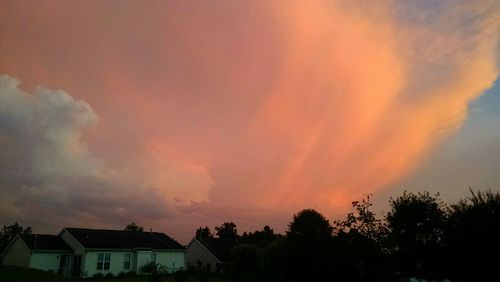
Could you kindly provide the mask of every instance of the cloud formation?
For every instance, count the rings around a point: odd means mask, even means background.
[[[107,168],[104,162],[93,155],[82,138],[84,131],[97,125],[98,117],[87,103],[75,100],[64,91],[38,87],[31,93],[26,93],[19,88],[19,80],[3,74],[0,78],[0,142],[2,149],[0,164],[2,172],[0,179],[0,218],[3,222],[14,216],[19,220],[30,224],[54,226],[58,228],[61,224],[74,225],[83,220],[83,224],[93,222],[104,225],[117,221],[123,223],[132,218],[138,217],[148,219],[168,218],[171,213],[167,202],[162,200],[162,193],[132,178],[121,175]]]
[[[342,213],[349,203],[363,194],[380,191],[406,177],[463,124],[467,116],[468,104],[492,85],[498,76],[498,49],[499,5],[494,1],[361,1],[294,1],[276,4],[265,1],[223,1],[214,6],[211,2],[168,1],[130,2],[125,4],[110,2],[58,3],[54,5],[14,3],[0,10],[0,32],[7,40],[0,41],[0,71],[20,78],[29,85],[41,84],[66,89],[76,100],[61,92],[38,88],[32,95],[21,92],[11,78],[3,78],[6,106],[2,106],[0,141],[8,145],[1,150],[1,165],[16,172],[2,180],[0,207],[9,210],[4,218],[13,218],[41,208],[56,198],[51,193],[67,193],[69,198],[53,204],[54,208],[84,200],[97,203],[93,209],[78,209],[89,224],[127,217],[156,218],[166,225],[173,224],[192,231],[197,223],[221,222],[238,216],[244,228],[258,222],[283,224],[297,208],[314,207],[329,215]],[[15,202],[23,203],[17,208],[4,208]],[[88,101],[92,108],[77,99]]]

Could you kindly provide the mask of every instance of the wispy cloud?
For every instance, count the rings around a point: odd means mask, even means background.
[[[298,208],[315,207],[333,215],[364,193],[380,191],[406,177],[464,123],[470,103],[493,84],[498,76],[498,49],[499,5],[494,1],[416,1],[294,1],[276,4],[265,1],[233,2],[150,1],[148,5],[132,2],[125,4],[94,2],[75,4],[60,2],[55,5],[13,3],[0,12],[0,21],[20,24],[0,24],[0,31],[8,40],[0,40],[0,71],[20,77],[30,85],[60,86],[76,97],[87,101],[99,115],[100,123],[82,138],[83,131],[97,124],[96,114],[88,105],[60,92],[40,88],[32,94],[21,92],[11,78],[3,78],[4,90],[2,108],[0,142],[4,143],[0,163],[28,175],[4,177],[0,190],[5,218],[12,218],[48,206],[75,205],[82,216],[89,216],[88,221],[130,217],[159,218],[164,214],[173,218],[164,221],[187,228],[185,220],[196,214],[191,224],[222,219],[220,211],[233,210],[249,224],[249,214],[258,218],[271,218],[270,214],[289,214]],[[41,201],[22,202],[38,196],[69,193],[69,201],[51,202],[52,195]],[[94,208],[85,209],[78,199],[95,204]],[[50,126],[42,124],[44,119],[52,119]],[[26,111],[37,122],[29,123]]]

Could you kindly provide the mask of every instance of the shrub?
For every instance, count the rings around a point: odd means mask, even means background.
[[[121,271],[118,275],[117,273],[117,277],[126,277],[126,273],[123,271]]]
[[[141,267],[141,272],[148,273],[157,273],[157,264],[154,262],[149,262]]]
[[[104,275],[101,273],[97,273],[93,275],[92,278],[104,278]]]
[[[108,278],[112,278],[115,276],[111,273],[108,273],[103,277]]]
[[[132,277],[136,276],[136,272],[134,271],[130,271],[126,273],[125,276],[128,277]]]

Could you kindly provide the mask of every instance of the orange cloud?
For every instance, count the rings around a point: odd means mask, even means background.
[[[211,220],[235,206],[249,214],[290,214],[299,208],[316,207],[329,214],[343,209],[364,193],[378,192],[409,174],[446,138],[458,129],[466,119],[468,104],[491,86],[498,76],[497,56],[499,11],[495,1],[430,1],[382,1],[294,1],[273,4],[266,1],[228,2],[151,1],[147,4],[131,2],[126,4],[94,2],[82,3],[59,2],[55,5],[15,2],[0,10],[0,32],[7,40],[0,41],[0,72],[18,77],[29,86],[39,84],[62,89],[91,105],[101,121],[96,129],[83,137],[91,150],[120,176],[132,177],[155,188],[155,197],[165,197],[159,202],[175,203],[179,218],[193,210]]]

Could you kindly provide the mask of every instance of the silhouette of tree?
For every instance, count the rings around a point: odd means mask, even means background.
[[[209,227],[208,226],[202,227],[200,226],[196,231],[196,238],[213,238],[213,236],[211,232]]]
[[[19,234],[31,234],[33,230],[29,226],[25,228],[17,223],[16,221],[15,223],[14,223],[10,225],[4,225],[1,231],[0,232],[0,253],[4,252],[3,251],[14,238],[16,236]]]
[[[420,193],[416,194],[404,192],[403,195],[395,199],[390,198],[390,204],[391,210],[387,213],[386,218],[389,230],[388,239],[393,257],[396,263],[396,271],[407,277],[413,276],[430,280],[441,279],[444,259],[443,257],[442,236],[447,217],[446,212],[446,207],[439,198],[439,195],[432,196],[427,192]]]
[[[244,232],[240,238],[240,242],[255,245],[261,248],[265,248],[266,247],[273,241],[278,237],[275,233],[274,235],[274,231],[270,226],[266,225],[265,225],[262,230],[258,230],[253,232]]]
[[[235,245],[231,250],[231,260],[228,265],[228,270],[239,274],[248,273],[255,273],[260,271],[259,266],[259,262],[261,258],[262,249],[252,244],[241,243]]]
[[[458,281],[500,281],[500,273],[498,270],[498,255],[500,252],[500,194],[489,191],[475,193],[471,190],[471,196],[465,200],[462,200],[451,206],[450,211],[449,223],[446,229],[446,242],[448,246],[450,266],[449,267],[451,278]]]
[[[216,233],[219,238],[226,239],[237,239],[238,237],[236,226],[236,224],[232,222],[225,222],[219,227],[215,227]]]
[[[135,223],[136,222],[132,222],[128,224],[127,225],[124,230],[126,231],[135,232],[143,232],[143,226],[140,226]]]
[[[341,280],[356,281],[362,281],[369,279],[379,281],[386,281],[390,279],[391,273],[388,262],[388,255],[382,245],[387,233],[387,229],[383,221],[377,218],[375,213],[370,210],[371,205],[370,200],[371,195],[366,195],[366,198],[359,201],[353,201],[352,206],[356,211],[349,213],[344,221],[335,221],[336,230],[335,243],[337,252],[336,263],[339,270],[337,275]]]
[[[313,241],[317,240],[319,241],[327,239],[331,237],[333,229],[329,222],[323,215],[316,211],[312,209],[304,209],[293,216],[293,221],[289,224],[288,229],[286,233],[288,238],[298,239],[308,241]]]
[[[284,257],[284,261],[282,265],[285,280],[290,281],[320,281],[325,277],[332,277],[334,268],[332,264],[334,251],[332,235],[333,229],[328,220],[320,213],[312,209],[304,209],[295,214],[292,221],[289,225],[286,234],[285,244],[287,249]]]
[[[352,206],[356,211],[348,214],[346,220],[342,221],[335,221],[334,223],[337,229],[337,232],[349,233],[350,232],[356,232],[363,236],[376,241],[380,242],[386,234],[387,230],[386,226],[382,220],[377,218],[375,213],[370,210],[370,208],[373,204],[370,201],[371,194],[367,194],[365,199],[363,199],[360,201],[353,201]]]

